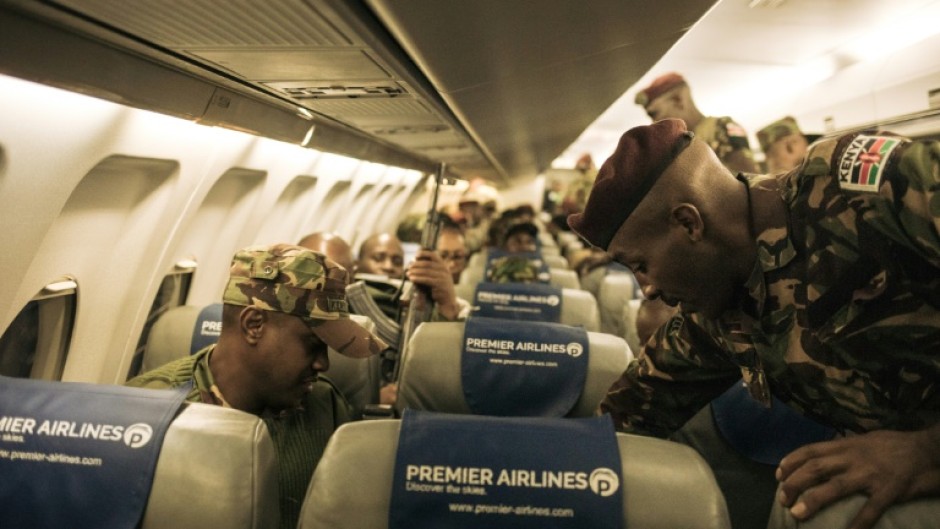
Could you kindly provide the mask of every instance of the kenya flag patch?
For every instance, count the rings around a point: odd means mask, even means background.
[[[858,135],[849,145],[842,154],[838,168],[840,185],[843,189],[876,192],[878,188],[889,157],[893,150],[901,144],[903,139],[895,137],[889,137]]]

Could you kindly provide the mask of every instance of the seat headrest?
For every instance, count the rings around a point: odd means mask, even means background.
[[[584,327],[587,331],[596,332],[601,330],[601,318],[597,302],[590,293],[579,289],[562,288],[562,296],[561,313],[559,323],[567,325]],[[455,288],[457,296],[468,301],[473,304],[476,286],[457,284]]]
[[[298,529],[387,529],[388,516],[400,424],[398,420],[373,420],[346,424],[334,433],[311,481],[301,513]],[[694,527],[698,529],[729,529],[730,523],[723,497],[708,466],[694,450],[680,444],[657,439],[621,434],[616,435],[621,460],[623,484],[623,527],[642,527],[648,529],[670,529],[680,527]]]
[[[461,360],[464,324],[459,322],[422,323],[413,336],[402,365],[396,407],[399,411],[409,408],[422,410],[464,414],[472,413],[464,397],[461,375]],[[585,417],[592,416],[609,388],[619,377],[633,357],[622,338],[604,334],[588,332],[589,352],[587,372],[583,392],[568,416],[575,417]]]
[[[153,485],[141,529],[201,529],[208,527],[259,529],[276,527],[279,515],[276,452],[264,422],[258,417],[232,409],[192,402],[186,406],[167,431],[157,464]]]

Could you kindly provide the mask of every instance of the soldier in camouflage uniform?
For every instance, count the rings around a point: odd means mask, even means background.
[[[646,345],[600,405],[623,431],[667,436],[743,375],[753,399],[769,405],[771,393],[794,409],[822,423],[856,435],[805,446],[784,457],[777,470],[780,502],[802,521],[841,497],[861,492],[869,497],[851,527],[870,528],[889,505],[917,497],[940,497],[940,238],[940,144],[869,133],[853,134],[814,144],[800,168],[774,176],[732,176],[703,143],[693,141],[681,120],[666,120],[628,131],[601,170],[585,213],[568,218],[571,228],[633,270],[647,298],[659,298],[682,309]]]
[[[642,106],[653,121],[669,118],[675,118],[683,120],[688,128],[694,132],[696,138],[707,143],[726,167],[734,173],[741,172],[753,173],[758,171],[749,144],[746,131],[729,117],[717,117],[705,116],[697,108],[691,96],[690,89],[684,78],[676,73],[668,73],[657,78],[646,88],[637,93],[635,97],[636,104]]]
[[[787,116],[770,124],[757,132],[757,138],[766,158],[765,165],[768,173],[775,173],[790,170],[799,165],[807,151],[809,143],[793,117]]]
[[[277,449],[279,468],[280,528],[296,528],[308,483],[330,436],[336,428],[350,418],[349,404],[330,382],[317,376],[328,368],[327,346],[353,358],[364,358],[381,352],[387,345],[350,319],[345,298],[346,270],[322,255],[296,246],[280,245],[247,248],[235,254],[223,299],[223,325],[218,343],[130,380],[126,385],[145,388],[191,387],[186,400],[234,408],[261,416],[266,424]]]

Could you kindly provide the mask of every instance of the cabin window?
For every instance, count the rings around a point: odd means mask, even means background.
[[[64,279],[48,285],[22,309],[0,338],[0,375],[21,378],[30,378],[56,381],[61,380],[68,352],[75,317],[77,301],[77,285],[72,279]]]
[[[196,264],[195,262],[180,263],[176,264],[177,270],[164,277],[153,301],[135,350],[131,365],[127,374],[127,380],[139,374],[150,333],[154,323],[165,313],[172,308],[184,305],[187,299]]]

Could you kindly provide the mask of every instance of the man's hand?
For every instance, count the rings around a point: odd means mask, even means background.
[[[380,394],[379,403],[387,405],[394,405],[397,400],[397,392],[398,388],[397,383],[390,383],[385,385],[380,388]]]
[[[777,470],[777,479],[782,482],[778,499],[799,520],[806,520],[823,508],[840,499],[856,493],[866,494],[869,498],[847,529],[870,529],[891,505],[919,497],[940,496],[940,424],[927,430],[913,432],[877,431],[857,436],[808,445],[794,451],[782,460]]]
[[[460,308],[457,302],[453,280],[445,262],[435,251],[421,250],[417,253],[416,258],[407,271],[407,278],[417,285],[422,285],[430,288],[432,300],[436,303],[438,312],[446,319],[452,321],[457,318]]]

